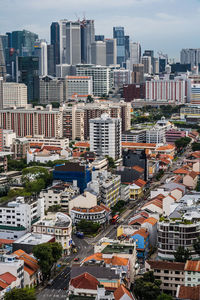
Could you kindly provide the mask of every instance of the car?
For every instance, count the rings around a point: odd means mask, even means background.
[[[80,258],[76,257],[75,256],[74,261],[79,261],[79,259]]]

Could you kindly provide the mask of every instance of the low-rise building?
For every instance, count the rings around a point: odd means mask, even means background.
[[[71,214],[71,210],[75,207],[78,208],[89,209],[95,207],[97,204],[97,196],[94,194],[88,191],[85,191],[84,193],[75,197],[69,201],[68,210],[69,210],[69,214]]]
[[[185,286],[196,286],[200,285],[200,260],[194,261],[188,260],[185,265],[184,271],[185,277]]]
[[[55,214],[49,214],[41,219],[40,221],[36,222],[33,226],[33,233],[44,234],[46,234],[51,235],[55,237],[55,241],[61,244],[64,252],[65,254],[69,254],[70,253],[70,249],[72,242],[71,233],[72,235],[72,221],[70,217],[66,214],[59,212]]]
[[[26,138],[18,138],[14,140],[12,144],[11,150],[13,153],[13,158],[16,159],[25,159],[27,154],[27,152],[30,148],[30,144]]]
[[[137,255],[138,259],[140,259],[144,262],[147,257],[149,250],[149,233],[147,229],[145,228],[140,228],[140,229],[134,232],[132,236],[136,243]]]
[[[16,133],[12,130],[3,130],[3,150],[6,151],[11,151],[14,140],[15,142],[16,137]]]
[[[25,201],[24,197],[17,197],[15,201],[8,202],[6,205],[0,205],[0,232],[1,238],[9,239],[13,239],[15,240],[31,230],[32,224],[37,221],[44,216],[44,198],[32,199]]]
[[[40,143],[43,145],[41,146],[52,146],[59,147],[63,149],[65,149],[69,147],[69,139],[67,138],[48,138],[43,135],[35,135],[34,137],[30,136],[26,136],[27,140],[30,142],[30,146],[35,143],[37,144]]]
[[[110,172],[104,171],[93,171],[92,174],[92,181],[88,183],[87,187],[91,190],[93,190],[98,196],[99,194],[100,201],[109,208],[115,205],[120,199],[120,195],[121,189],[120,187],[121,183],[121,179],[120,175],[111,174]]]
[[[71,210],[70,215],[72,219],[73,224],[76,224],[83,220],[94,222],[100,224],[105,224],[109,219],[109,214],[110,210],[108,211],[106,210],[104,206],[98,205],[95,206],[90,208],[85,208],[73,207]]]
[[[6,272],[0,275],[0,299],[4,299],[5,294],[14,288],[20,288],[20,279],[13,275],[9,272]]]
[[[184,269],[185,263],[171,262],[163,261],[159,261],[147,260],[145,263],[145,270],[148,271],[153,271],[156,280],[161,280],[161,283],[162,281],[161,288],[162,292],[169,294],[169,292],[172,296],[176,296],[178,285],[184,285],[185,280],[184,275]]]
[[[16,259],[16,255],[10,254],[1,254],[0,257],[0,274],[2,274],[6,272],[8,272],[10,273],[17,278],[19,278],[19,282],[18,287],[23,288],[24,286],[24,261]]]
[[[141,198],[143,196],[146,183],[145,181],[139,178],[139,179],[136,180],[129,186],[130,200],[137,200]]]
[[[27,253],[29,254],[33,252],[33,250],[34,246],[45,243],[55,242],[55,237],[49,234],[45,234],[31,233],[27,233],[18,239],[14,241],[13,246],[13,251],[22,250]]]

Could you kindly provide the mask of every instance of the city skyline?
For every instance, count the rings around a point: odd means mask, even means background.
[[[9,31],[20,30],[24,29],[32,31],[38,34],[40,38],[45,38],[49,43],[50,39],[50,23],[65,18],[71,21],[84,18],[95,20],[95,34],[103,34],[107,37],[112,37],[112,30],[114,26],[124,26],[126,35],[130,35],[131,40],[136,42],[138,41],[142,44],[142,49],[154,49],[156,55],[158,50],[166,53],[171,57],[178,59],[181,48],[195,48],[200,47],[197,38],[198,34],[200,10],[200,1],[196,0],[186,1],[188,0],[128,0],[125,2],[118,0],[105,1],[77,0],[70,4],[63,0],[54,1],[50,0],[45,0],[41,1],[37,0],[32,3],[24,0],[13,0],[4,1],[0,0],[1,4],[1,10],[0,15],[1,19],[0,26],[1,30],[0,34],[4,34]]]

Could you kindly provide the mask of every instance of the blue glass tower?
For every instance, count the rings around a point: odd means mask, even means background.
[[[125,42],[124,27],[113,27],[113,38],[116,38],[117,42],[117,64],[121,64],[119,65],[122,66],[126,59],[125,58]]]

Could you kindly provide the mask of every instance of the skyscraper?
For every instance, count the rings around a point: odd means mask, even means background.
[[[95,35],[95,41],[104,41],[105,37],[104,35]]]
[[[55,62],[54,49],[54,45],[50,44],[52,45],[47,45],[47,59],[48,71],[48,75],[55,76],[56,74],[56,66]]]
[[[139,64],[141,60],[141,46],[139,42],[136,42],[132,43],[131,41],[130,46],[130,60],[132,63],[133,64]]]
[[[125,61],[125,40],[124,31],[124,27],[113,27],[113,38],[116,38],[117,40],[117,64],[120,64],[121,67]]]
[[[144,81],[144,65],[142,64],[134,64],[133,66],[132,79],[132,83],[139,84],[143,83]]]
[[[107,39],[105,40],[106,44],[106,64],[107,66],[112,65],[116,65],[117,63],[117,44],[116,39]]]
[[[29,31],[25,30],[21,31],[13,31],[11,35],[11,47],[15,49],[19,55],[20,56],[30,56],[33,54],[34,48],[34,44],[37,39],[38,39],[38,35]]]
[[[144,73],[148,74],[152,74],[152,66],[151,57],[149,56],[143,56],[142,59],[142,63],[144,66]]]
[[[76,22],[68,21],[70,22],[66,22],[66,63],[71,65],[75,65],[81,63],[81,37],[80,22]]]
[[[66,26],[67,20],[61,20],[58,22],[59,26],[59,44],[60,56],[59,54],[60,58],[60,64],[65,64],[67,62],[66,53]]]
[[[107,155],[111,157],[115,160],[120,158],[121,156],[121,119],[117,118],[112,118],[107,114],[105,113],[101,115],[101,118],[91,119],[90,122],[90,149],[100,156],[105,156]]]
[[[34,55],[38,57],[39,59],[39,76],[46,76],[48,74],[47,55],[47,44],[45,40],[38,40],[35,42],[34,49]]]
[[[129,36],[125,36],[125,62],[128,58],[129,60],[130,54],[130,37]]]
[[[39,99],[39,78],[38,74],[39,70],[39,58],[34,56],[29,56],[31,57],[18,57],[18,68],[17,73],[19,73],[19,82],[25,83],[27,85],[28,97],[28,101],[34,101]]]
[[[55,65],[58,64],[60,64],[60,30],[59,23],[57,22],[53,22],[51,25],[50,29],[51,41],[51,46],[52,44],[54,49],[53,52],[54,50],[54,55]]]
[[[196,48],[198,49],[182,49],[180,55],[180,60],[181,64],[191,64],[191,68],[195,67],[193,66],[198,66],[198,65],[200,62],[200,49]]]
[[[3,77],[0,77],[0,109],[4,108],[3,107]]]
[[[106,64],[106,43],[102,41],[97,41],[91,44],[92,63],[92,64],[97,65],[105,66]]]
[[[91,63],[91,45],[95,40],[95,35],[94,20],[86,20],[84,19],[81,23],[81,62],[84,63]]]
[[[5,78],[6,74],[6,70],[5,59],[3,47],[2,39],[0,36],[0,77],[1,77]]]

